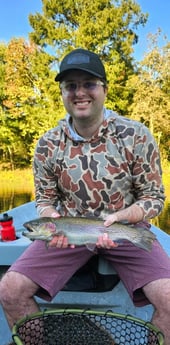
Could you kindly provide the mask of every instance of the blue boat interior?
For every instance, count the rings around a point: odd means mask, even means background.
[[[39,298],[35,298],[39,304],[41,309],[48,308],[77,308],[107,311],[107,309],[116,313],[128,314],[146,321],[150,321],[154,310],[152,305],[138,308],[134,306],[127,293],[126,290],[116,272],[109,264],[108,262],[101,257],[95,256],[71,278],[62,291],[60,291],[54,299],[49,303]],[[7,211],[8,215],[12,216],[16,232],[17,240],[4,242],[0,241],[0,277],[6,272],[8,268],[21,254],[30,244],[32,242],[27,238],[22,235],[23,227],[23,223],[37,217],[35,202],[33,201]],[[11,333],[7,323],[1,305],[0,308],[0,345],[6,345],[11,339]],[[151,229],[155,234],[168,254],[170,255],[170,236],[155,226],[152,225]]]

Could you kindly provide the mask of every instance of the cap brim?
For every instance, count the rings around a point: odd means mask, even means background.
[[[55,81],[61,81],[68,72],[74,70],[81,70],[86,72],[92,75],[105,80],[106,78],[103,76],[97,73],[95,73],[88,69],[84,68],[81,68],[73,67],[68,69],[67,69],[58,74],[55,78]]]

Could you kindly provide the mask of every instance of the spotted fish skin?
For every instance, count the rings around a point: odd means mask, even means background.
[[[23,224],[23,225],[29,232],[24,231],[22,234],[31,240],[37,240],[35,239],[43,240],[48,242],[51,241],[54,236],[65,235],[68,239],[68,243],[73,244],[77,246],[84,245],[88,246],[91,244],[96,244],[98,237],[105,233],[115,242],[122,242],[128,240],[136,246],[145,250],[150,251],[152,248],[152,243],[156,238],[154,234],[149,230],[142,228],[135,227],[135,225],[131,226],[120,223],[114,223],[108,227],[105,227],[103,220],[95,219],[90,219],[82,217],[65,217],[55,218],[47,217],[37,218],[38,219],[31,220]]]

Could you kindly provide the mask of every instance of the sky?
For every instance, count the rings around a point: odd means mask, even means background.
[[[33,29],[30,27],[28,18],[29,14],[35,14],[35,12],[42,12],[42,0],[0,0],[0,42],[8,42],[14,37],[23,37],[27,39],[29,34]],[[135,48],[134,56],[137,61],[141,60],[144,56],[144,54],[147,50],[148,43],[147,42],[147,35],[150,33],[155,34],[158,28],[161,28],[163,33],[167,36],[168,40],[170,40],[170,27],[169,23],[170,5],[170,0],[136,0],[141,7],[143,13],[148,12],[149,16],[148,21],[145,27],[140,27],[137,33],[139,36],[139,41]]]

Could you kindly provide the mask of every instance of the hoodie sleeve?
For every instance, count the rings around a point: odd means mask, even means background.
[[[152,218],[156,216],[162,211],[164,204],[165,197],[164,194],[164,188],[162,182],[162,172],[160,158],[159,150],[155,141],[149,130],[145,126],[141,125],[140,128],[140,133],[136,137],[134,151],[134,160],[132,168],[133,183],[136,202],[134,202],[143,209],[145,218],[146,219]]]
[[[56,209],[58,205],[59,201],[57,182],[57,172],[54,171],[53,165],[53,161],[54,151],[58,150],[59,144],[58,133],[48,131],[44,136],[40,138],[35,149],[34,157],[33,162],[33,168],[35,191],[35,195],[37,211],[40,216],[46,208],[51,208]]]

